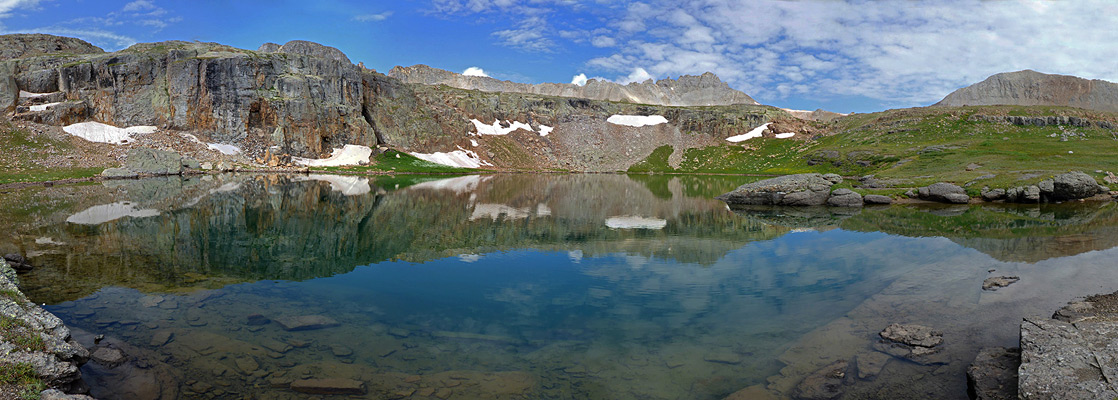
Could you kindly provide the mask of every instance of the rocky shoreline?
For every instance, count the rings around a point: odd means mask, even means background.
[[[0,258],[0,324],[3,328],[0,340],[0,365],[5,381],[0,382],[0,398],[33,398],[83,400],[93,398],[83,395],[89,391],[82,379],[80,368],[90,357],[89,351],[71,337],[71,332],[59,318],[29,301],[19,289],[17,273],[4,259]]]

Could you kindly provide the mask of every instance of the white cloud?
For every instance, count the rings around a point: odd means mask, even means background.
[[[393,14],[392,10],[376,14],[369,14],[359,15],[352,18],[352,20],[360,22],[377,22],[384,21]]]
[[[41,0],[0,0],[0,19],[6,18],[10,16],[12,12],[18,9],[27,9],[36,7]]]
[[[136,12],[159,9],[153,2],[146,0],[137,0],[126,4],[120,11],[127,12]]]
[[[581,74],[575,75],[572,79],[571,84],[577,85],[580,86],[584,86],[587,82],[588,78],[587,77],[584,73],[579,73]]]
[[[462,75],[468,76],[483,77],[489,77],[482,68],[476,67],[470,67],[462,72]]]
[[[617,43],[615,39],[611,37],[607,36],[594,36],[590,41],[591,45],[601,48],[608,47],[614,47]]]
[[[639,83],[654,78],[650,73],[643,68],[638,67],[634,69],[626,78],[622,80],[622,83],[630,83],[635,82]]]

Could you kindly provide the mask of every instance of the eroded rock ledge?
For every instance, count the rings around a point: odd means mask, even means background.
[[[82,400],[92,398],[79,394],[89,391],[82,380],[80,368],[90,357],[89,351],[73,340],[70,331],[59,318],[30,302],[18,288],[18,279],[15,272],[4,259],[0,259],[0,324],[3,328],[0,332],[0,367],[9,371],[19,371],[20,380],[28,383],[20,387],[0,387],[0,397],[32,390],[42,390],[41,398]],[[68,395],[64,393],[77,393],[80,395]]]
[[[1035,317],[1025,318],[1021,326],[1021,364],[1019,370],[1019,399],[1118,399],[1118,292],[1112,294],[1092,296],[1081,302],[1074,302],[1056,312],[1051,318]]]

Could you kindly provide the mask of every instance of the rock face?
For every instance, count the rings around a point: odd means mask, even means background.
[[[0,35],[0,60],[12,59],[60,53],[77,54],[88,54],[103,53],[104,50],[81,39],[43,34],[12,34],[10,35]]]
[[[1018,369],[1021,363],[1021,351],[1016,348],[1010,349],[999,347],[983,348],[969,367],[967,371],[968,393],[971,399],[982,400],[1014,400],[1018,398]]]
[[[1028,400],[1039,399],[1112,399],[1118,397],[1118,388],[1116,384],[1118,357],[1113,348],[1118,338],[1118,293],[1090,296],[1084,301],[1071,303],[1055,313],[1052,319],[1041,317],[1026,317],[1021,324],[1021,364],[1019,370],[1019,398]]]
[[[830,194],[830,189],[835,182],[825,179],[823,175],[817,174],[798,174],[778,177],[742,185],[735,190],[717,197],[728,204],[755,205],[816,206],[826,204]]]
[[[1118,111],[1118,84],[1100,80],[1089,80],[1072,76],[1046,74],[1030,70],[996,74],[979,83],[956,90],[934,105],[940,106],[989,105],[1042,105],[1065,106],[1104,111]]]
[[[919,188],[916,195],[923,200],[947,203],[966,204],[970,199],[963,188],[953,184],[942,182]]]
[[[388,75],[407,83],[430,85],[445,85],[461,89],[500,92],[526,93],[562,97],[570,97],[642,104],[673,106],[702,106],[744,104],[758,105],[756,101],[746,94],[731,88],[715,75],[709,72],[699,76],[682,75],[678,80],[664,79],[655,82],[650,79],[644,82],[625,85],[591,79],[584,85],[554,83],[526,84],[498,80],[490,77],[467,76],[423,65],[408,67],[398,66],[389,71]]]
[[[0,258],[0,290],[12,294],[8,296],[0,296],[0,317],[8,327],[0,339],[0,363],[11,364],[26,364],[31,366],[35,373],[49,388],[61,390],[68,393],[82,393],[88,390],[82,380],[80,368],[89,358],[90,352],[72,339],[70,331],[60,319],[27,300],[19,289],[15,273],[4,260]]]
[[[292,40],[283,45],[279,45],[274,43],[265,43],[256,51],[266,53],[282,53],[329,59],[345,63],[351,63],[347,56],[342,52],[336,48],[312,42],[300,40]]]

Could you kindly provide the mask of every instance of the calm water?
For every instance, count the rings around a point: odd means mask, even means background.
[[[288,387],[303,378],[344,378],[364,382],[369,398],[451,399],[719,399],[744,388],[752,398],[793,396],[805,375],[839,358],[854,362],[843,398],[965,398],[965,368],[981,346],[1015,346],[1018,322],[1023,315],[1048,314],[1076,296],[1117,290],[1118,211],[1113,203],[1040,207],[889,207],[853,211],[761,208],[731,211],[711,198],[751,178],[594,175],[358,178],[229,175],[185,180],[157,179],[0,192],[0,251],[25,253],[39,268],[21,277],[26,293],[72,326],[78,339],[93,347],[93,334],[106,335],[98,345],[123,350],[129,361],[113,366],[91,362],[82,370],[98,398],[306,398]],[[884,357],[872,349],[878,332],[892,322],[926,324],[946,333],[939,364],[925,365]],[[981,291],[982,280],[996,275],[1020,276],[1022,281],[997,291]],[[327,324],[288,331],[298,318]]]

